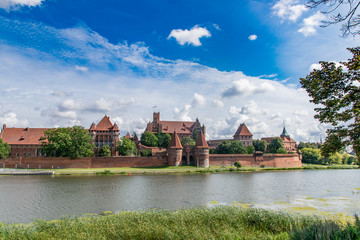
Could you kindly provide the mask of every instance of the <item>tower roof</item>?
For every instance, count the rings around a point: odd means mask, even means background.
[[[113,127],[113,125],[111,121],[110,122],[110,117],[105,115],[102,119],[96,126],[96,130],[108,131],[109,129]]]
[[[200,131],[200,134],[197,139],[195,147],[198,148],[209,148],[209,147],[205,139],[205,137],[203,131]]]
[[[90,129],[88,130],[96,130],[95,124],[93,123],[92,122]]]
[[[131,137],[128,131],[125,137],[126,138],[131,139]]]
[[[290,137],[290,136],[287,132],[285,126],[283,128],[282,135],[281,133],[280,137]]]
[[[234,135],[235,136],[252,136],[251,132],[248,129],[245,124],[246,123],[242,123],[242,125],[241,123]]]
[[[181,149],[183,148],[181,144],[180,140],[175,130],[172,137],[172,138],[169,144],[169,148]]]

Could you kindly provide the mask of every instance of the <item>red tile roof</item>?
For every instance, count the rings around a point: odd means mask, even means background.
[[[198,135],[197,141],[195,147],[198,148],[209,148],[209,147],[205,139],[205,137],[202,131],[201,130],[199,137]]]
[[[173,121],[160,121],[161,129],[163,133],[172,133],[175,131],[178,133],[182,134],[183,133],[191,133],[191,129],[190,131],[191,126],[193,126],[195,122],[191,122]]]
[[[169,148],[181,149],[183,148],[182,146],[179,138],[176,131],[174,131],[172,138],[169,144]]]
[[[41,142],[45,140],[43,139],[44,135],[44,131],[48,130],[48,128],[4,128],[1,133],[1,137],[3,141],[11,145],[41,145]]]
[[[244,123],[242,123],[238,128],[235,134],[233,135],[236,136],[253,136],[248,129]]]
[[[126,138],[131,139],[131,137],[128,131],[125,137]]]
[[[111,121],[110,122],[110,117],[105,115],[102,119],[96,126],[96,130],[101,131],[108,131],[111,127],[112,129],[113,125]]]

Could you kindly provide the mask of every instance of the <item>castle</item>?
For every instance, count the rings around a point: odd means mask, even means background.
[[[289,152],[296,152],[297,150],[297,145],[295,140],[293,140],[287,132],[285,127],[284,125],[283,130],[279,138],[282,139],[284,147],[285,150]],[[265,138],[261,138],[261,140],[264,140],[269,144],[274,137],[263,137]]]

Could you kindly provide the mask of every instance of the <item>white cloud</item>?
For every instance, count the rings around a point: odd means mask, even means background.
[[[303,12],[307,11],[308,9],[305,5],[301,4],[297,4],[300,2],[297,0],[280,0],[272,7],[273,13],[284,20],[289,20],[295,22],[299,19]]]
[[[223,98],[229,97],[246,95],[259,94],[273,91],[276,89],[275,88],[271,82],[265,80],[259,83],[258,81],[254,82],[252,82],[247,79],[242,79],[233,82],[231,87],[226,90],[222,93]]]
[[[61,110],[74,110],[79,108],[79,104],[77,103],[72,99],[68,99],[64,101],[60,104],[59,104],[58,108]]]
[[[206,101],[205,102],[205,97],[197,93],[194,93],[194,97],[191,105],[194,107],[201,106],[205,105]]]
[[[172,30],[167,38],[168,39],[172,38],[172,37],[176,39],[176,40],[180,45],[184,45],[186,44],[196,46],[201,46],[200,38],[205,37],[211,37],[211,33],[205,28],[200,27],[197,25],[190,29],[191,30],[185,29],[186,30],[178,29],[174,29]]]
[[[220,100],[215,99],[215,100],[212,101],[213,105],[217,107],[224,107],[224,103]]]
[[[257,39],[259,37],[256,35],[251,35],[247,38],[252,41],[253,41]]]
[[[84,72],[87,72],[88,71],[88,67],[82,66],[80,66],[76,65],[75,67],[75,71],[76,70]]]
[[[101,111],[110,111],[112,106],[112,104],[111,103],[107,101],[102,98],[100,99],[95,101],[95,109]]]
[[[29,124],[28,120],[19,120],[16,113],[12,112],[3,113],[1,110],[2,108],[1,104],[0,107],[0,122],[1,128],[4,123],[5,125],[6,123],[7,127],[22,127],[29,126]]]
[[[174,117],[176,120],[183,121],[192,121],[191,117],[189,116],[190,108],[191,110],[191,105],[186,105],[181,109],[180,109],[176,107],[174,109]]]
[[[15,10],[19,7],[25,7],[23,6],[34,7],[40,5],[45,0],[1,0],[0,3],[0,8],[6,9],[7,10],[11,10],[9,9]]]
[[[315,63],[311,65],[309,69],[310,72],[314,70],[320,70],[321,68],[321,64],[319,63]]]
[[[303,19],[303,27],[298,30],[298,32],[302,33],[305,37],[310,36],[316,34],[316,28],[320,26],[321,22],[322,21],[326,19],[326,16],[322,13],[319,10],[317,13],[307,18]]]

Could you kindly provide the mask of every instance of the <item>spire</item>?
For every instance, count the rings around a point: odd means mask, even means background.
[[[131,137],[128,131],[125,137],[126,138],[131,139]]]
[[[284,124],[282,135],[281,133],[280,137],[290,137],[290,136],[287,132]]]
[[[209,148],[209,147],[205,139],[205,137],[203,131],[200,131],[200,135],[198,136],[197,141],[195,147],[196,148]]]
[[[95,124],[93,122],[89,130],[92,131],[96,129]]]
[[[181,144],[180,140],[176,132],[176,129],[173,134],[172,138],[169,145],[169,148],[181,149],[183,148]]]

